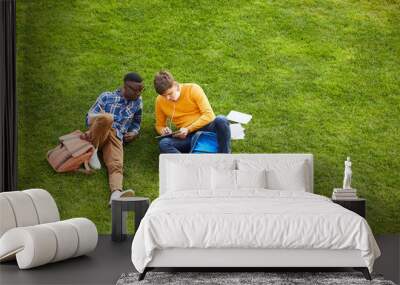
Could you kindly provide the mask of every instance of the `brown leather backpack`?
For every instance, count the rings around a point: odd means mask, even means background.
[[[49,163],[53,168],[57,172],[65,172],[82,171],[88,174],[94,171],[89,168],[88,163],[95,149],[93,145],[89,142],[85,140],[81,139],[82,131],[77,130],[69,134],[59,137],[60,144],[55,148],[47,152],[47,159]],[[80,169],[80,165],[84,164],[84,169]]]

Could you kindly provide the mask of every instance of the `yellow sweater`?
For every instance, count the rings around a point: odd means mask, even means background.
[[[176,125],[177,128],[188,128],[189,132],[193,132],[213,121],[215,117],[215,115],[208,101],[207,97],[202,89],[199,85],[189,83],[187,84],[180,84],[180,96],[176,102],[169,101],[161,95],[157,96],[155,105],[156,123],[156,131],[161,135],[161,129],[167,126],[166,124],[167,118],[172,118],[172,122]]]

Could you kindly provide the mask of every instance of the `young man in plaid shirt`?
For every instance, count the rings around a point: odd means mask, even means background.
[[[90,128],[85,134],[85,139],[89,140],[95,147],[96,151],[89,164],[93,168],[97,169],[101,167],[97,157],[97,149],[101,149],[103,156],[103,160],[107,169],[109,178],[109,185],[111,193],[109,203],[110,206],[112,200],[121,197],[128,197],[136,195],[133,190],[127,190],[123,191],[122,185],[123,179],[123,143],[128,143],[138,137],[140,129],[143,105],[141,96],[144,86],[143,80],[138,73],[127,73],[123,80],[123,86],[112,92],[104,92],[99,96],[94,104],[90,109],[86,116],[86,125]]]

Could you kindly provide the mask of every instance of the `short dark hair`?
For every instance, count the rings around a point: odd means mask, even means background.
[[[142,83],[143,79],[142,78],[139,74],[134,72],[130,72],[125,75],[123,81],[124,79],[124,83],[128,82],[126,81],[131,81],[139,83]]]
[[[154,82],[154,87],[157,93],[161,95],[162,94],[167,90],[171,88],[173,85],[175,81],[172,75],[172,74],[167,71],[163,70],[161,70],[155,75]]]

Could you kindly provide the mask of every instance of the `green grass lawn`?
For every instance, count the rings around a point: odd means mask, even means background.
[[[156,198],[158,194],[158,147],[154,135],[154,101],[153,76],[160,69],[169,69],[179,82],[196,82],[203,87],[216,113],[225,115],[232,109],[252,114],[254,118],[246,128],[246,140],[233,142],[233,153],[314,153],[315,193],[330,196],[333,187],[341,187],[345,159],[349,154],[353,161],[353,185],[367,201],[368,220],[375,233],[400,232],[400,90],[400,1],[244,1],[165,1],[159,0],[139,1],[117,0],[112,1],[82,0],[59,1],[55,0],[17,0],[17,66],[19,149],[19,189],[44,187],[55,197],[63,219],[80,216],[88,217],[96,223],[100,233],[110,233],[110,210],[107,206],[109,196],[105,168],[90,177],[80,174],[56,174],[45,161],[45,153],[57,144],[57,137],[77,129],[83,130],[85,113],[100,93],[118,87],[124,74],[129,71],[137,71],[145,78],[144,115],[140,139],[125,147],[125,188],[133,188],[140,195]]]

